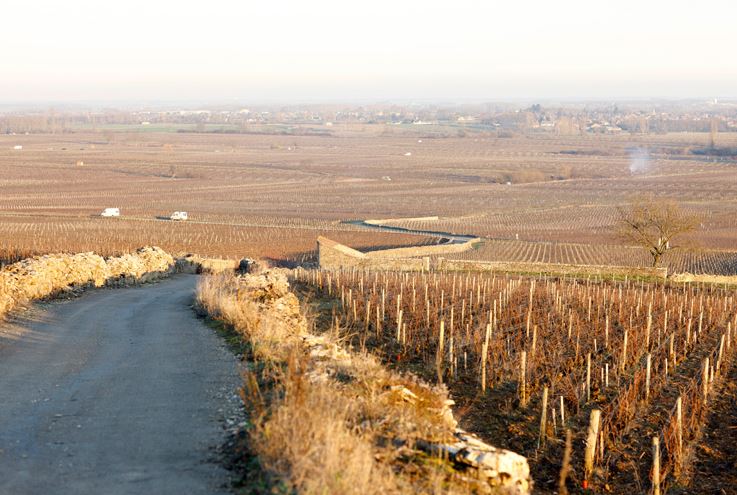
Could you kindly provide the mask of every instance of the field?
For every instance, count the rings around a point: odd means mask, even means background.
[[[326,135],[232,134],[139,131],[135,126],[64,134],[0,136],[0,229],[4,259],[40,252],[93,250],[110,255],[153,242],[172,252],[194,251],[207,255],[228,257],[255,256],[293,265],[314,260],[315,238],[322,234],[361,249],[437,242],[430,238],[372,231],[340,222],[353,219],[440,216],[435,222],[397,222],[401,226],[479,235],[489,239],[480,249],[463,255],[466,259],[559,261],[604,264],[648,264],[643,252],[621,246],[612,233],[617,207],[644,193],[674,199],[701,217],[701,228],[693,236],[700,250],[676,253],[665,261],[671,270],[734,274],[737,264],[732,250],[737,238],[735,211],[737,184],[734,160],[697,156],[691,152],[707,144],[707,134],[593,136],[517,135],[503,138],[492,132],[466,132],[463,137],[433,132],[432,126],[366,125],[338,125]],[[191,222],[175,224],[164,219],[175,210],[188,210]],[[121,219],[103,219],[96,216],[104,207],[121,207]],[[724,146],[737,144],[737,135],[723,133],[718,137]],[[642,159],[632,171],[634,156]]]
[[[567,429],[572,433],[571,469],[564,484],[575,494],[588,486],[595,493],[648,493],[654,484],[654,458],[659,460],[660,488],[670,493],[718,493],[704,487],[727,486],[733,476],[719,467],[724,458],[711,453],[707,438],[732,438],[734,425],[712,414],[712,406],[729,414],[736,398],[728,375],[733,376],[737,321],[732,290],[664,283],[620,282],[454,273],[335,272],[296,270],[295,283],[307,300],[317,301],[329,328],[341,328],[357,350],[371,350],[392,366],[447,385],[456,403],[462,426],[529,458],[537,490],[547,494],[558,489]],[[653,438],[659,440],[659,455],[652,454]],[[591,444],[590,458],[584,451]]]
[[[544,263],[583,265],[649,266],[652,261],[643,249],[632,246],[624,246],[609,244],[594,244],[542,241],[490,240],[485,241],[474,250],[448,255],[448,258],[473,261],[491,260],[496,261]],[[670,273],[698,273],[731,275],[737,273],[737,253],[726,250],[695,250],[676,250],[666,254],[662,264],[668,267]]]
[[[706,134],[559,136],[551,134],[499,134],[487,130],[456,133],[415,126],[339,125],[319,136],[286,129],[239,134],[125,127],[62,134],[0,135],[0,261],[6,262],[41,253],[93,251],[112,256],[145,245],[158,245],[169,252],[228,258],[259,257],[275,265],[295,267],[292,281],[305,300],[315,302],[316,324],[340,330],[340,337],[359,351],[372,351],[389,367],[447,385],[462,427],[528,458],[539,492],[558,491],[568,430],[572,436],[570,470],[561,482],[572,492],[644,493],[658,481],[670,493],[708,491],[735,478],[720,466],[734,436],[732,429],[737,323],[733,292],[725,287],[663,281],[578,279],[486,273],[327,272],[316,269],[316,238],[321,235],[362,250],[443,242],[441,235],[379,230],[352,221],[364,219],[391,219],[387,225],[413,230],[476,235],[483,239],[471,250],[446,256],[451,259],[605,265],[646,266],[651,260],[642,248],[622,245],[614,232],[618,208],[645,194],[674,200],[699,218],[699,229],[683,241],[692,248],[671,251],[663,260],[669,271],[737,275],[736,160],[694,154],[708,143]],[[106,207],[120,207],[121,218],[103,218],[98,214]],[[181,210],[190,212],[187,222],[172,222],[167,216]],[[719,144],[737,146],[737,135],[721,133]],[[436,216],[438,220],[409,220]]]

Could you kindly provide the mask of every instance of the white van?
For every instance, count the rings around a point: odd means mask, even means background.
[[[188,218],[188,213],[185,211],[175,211],[170,217],[171,220],[182,221],[186,221]]]
[[[118,217],[120,216],[120,212],[119,208],[106,208],[101,214],[102,217]]]

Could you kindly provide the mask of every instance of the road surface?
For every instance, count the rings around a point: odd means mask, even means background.
[[[0,494],[227,494],[228,473],[214,462],[214,449],[225,441],[225,420],[239,420],[239,403],[236,393],[239,382],[238,362],[215,333],[193,314],[190,308],[197,276],[180,274],[160,283],[133,288],[92,290],[77,299],[36,305],[13,322],[0,324]]]

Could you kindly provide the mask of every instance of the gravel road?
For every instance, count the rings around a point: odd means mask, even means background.
[[[0,324],[0,494],[227,494],[228,473],[214,462],[214,449],[225,441],[225,420],[240,421],[240,408],[236,392],[240,381],[237,359],[231,354],[217,334],[194,315],[190,308],[197,276],[180,274],[159,283],[140,287],[91,291],[76,299],[35,305],[12,322]]]

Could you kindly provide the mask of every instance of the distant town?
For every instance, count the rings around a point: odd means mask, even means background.
[[[511,103],[442,104],[383,104],[349,105],[330,104],[316,105],[227,107],[216,105],[201,107],[126,109],[43,108],[27,109],[17,108],[0,110],[0,133],[73,132],[80,129],[87,131],[118,126],[138,126],[159,130],[162,125],[183,127],[172,129],[182,132],[205,132],[238,133],[265,132],[262,126],[296,126],[292,129],[280,127],[272,133],[332,134],[336,126],[348,124],[376,124],[410,126],[446,126],[446,132],[462,134],[467,131],[496,132],[503,138],[507,132],[549,133],[561,135],[638,133],[643,134],[677,132],[728,132],[737,130],[737,100],[698,100],[672,101],[549,103],[515,104]]]

